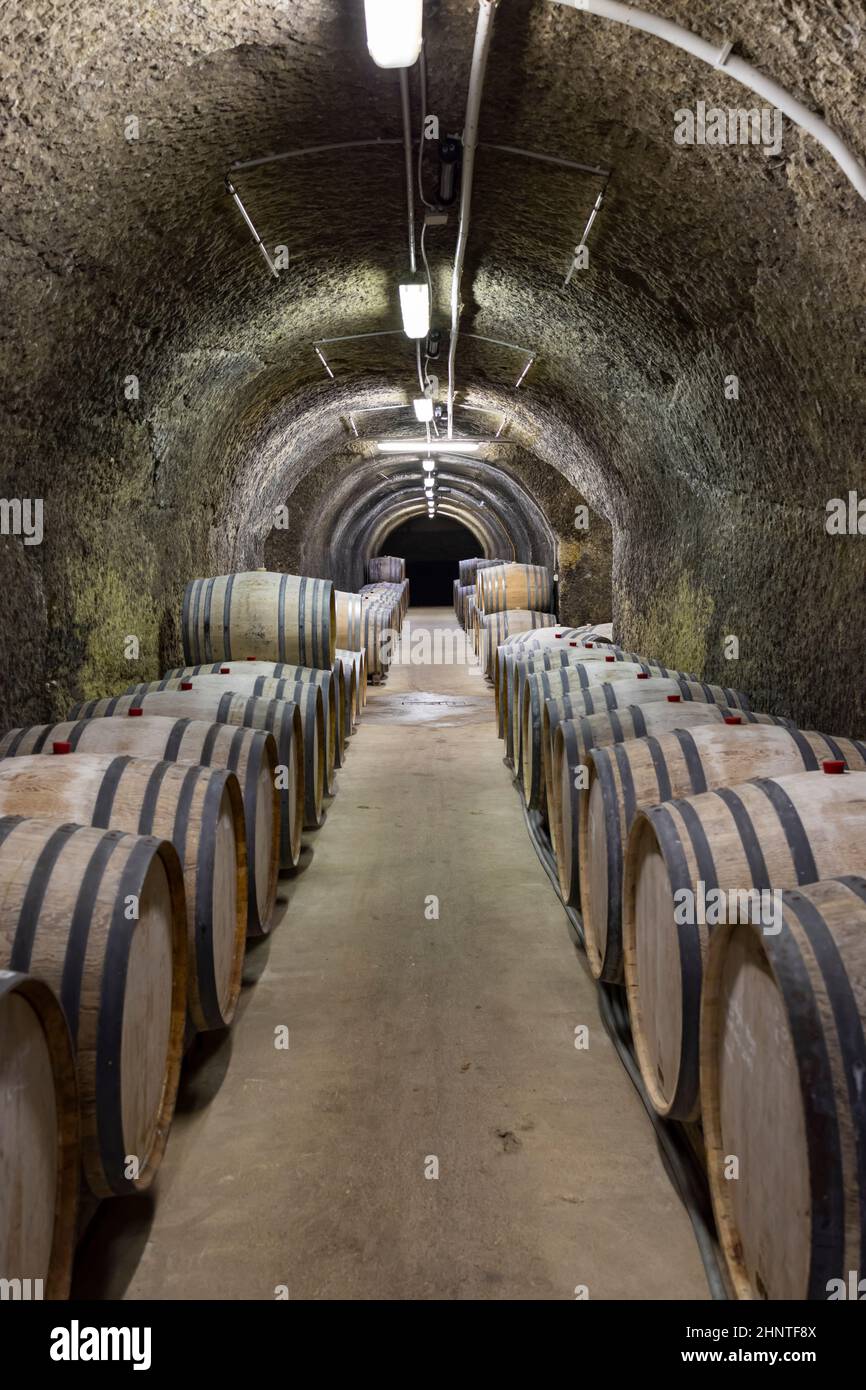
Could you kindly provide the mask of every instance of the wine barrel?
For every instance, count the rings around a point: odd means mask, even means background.
[[[608,646],[587,648],[570,643],[567,648],[544,649],[525,656],[511,657],[510,674],[506,660],[503,696],[506,710],[512,710],[515,727],[512,737],[519,736],[519,713],[522,709],[523,689],[528,676],[544,670],[560,670],[572,667],[586,667],[586,681],[579,682],[584,688],[597,683],[601,673],[594,669],[603,663],[608,666],[624,662],[634,675],[640,674],[667,678],[683,674],[670,671],[659,663],[646,659],[639,654]],[[625,679],[624,671],[620,670],[616,676],[603,679]]]
[[[587,787],[578,821],[578,845],[582,913],[589,960],[593,974],[611,982],[622,979],[621,896],[624,844],[635,814],[641,807],[738,783],[754,772],[769,777],[819,768],[824,760],[841,758],[847,766],[861,772],[866,768],[866,745],[786,727],[717,724],[708,728],[679,728],[669,733],[632,740],[607,748],[597,748],[587,757]]]
[[[469,605],[470,599],[474,599],[475,595],[475,590],[474,585],[460,585],[457,591],[457,615],[462,627],[466,628],[468,624],[469,610]]]
[[[72,1043],[63,1010],[51,988],[41,980],[18,972],[0,970],[0,1134],[2,1138],[2,1181],[0,1185],[0,1278],[18,1283],[23,1298],[58,1300],[68,1297],[73,1259],[80,1166],[78,1090]]]
[[[357,724],[361,717],[362,712],[367,700],[367,684],[366,657],[363,649],[355,650],[337,648],[337,658],[343,661],[344,667],[350,666],[354,674],[354,682],[352,686],[353,706],[353,724]]]
[[[506,563],[499,559],[470,558],[458,562],[458,585],[467,587],[475,585],[477,576],[479,570],[501,565]]]
[[[227,771],[126,756],[77,753],[66,757],[21,756],[0,761],[0,815],[51,817],[168,840],[175,846],[183,867],[187,914],[187,979],[189,1017],[198,1031],[222,1029],[231,1022],[240,992],[247,920],[247,863],[242,798],[236,776]]]
[[[478,653],[481,666],[485,674],[492,678],[495,655],[498,646],[513,633],[555,626],[556,620],[554,613],[524,610],[511,610],[487,615],[479,614],[478,641]]]
[[[331,581],[261,570],[190,581],[185,592],[181,621],[185,664],[189,665],[248,656],[330,670],[333,665],[336,642],[336,623],[334,589]]]
[[[866,880],[859,876],[844,876],[782,893],[781,931],[768,935],[752,924],[718,925],[710,938],[701,1009],[700,1088],[709,1181],[718,1232],[735,1296],[740,1299],[798,1300],[861,1297],[866,1219],[866,1170],[863,1159],[866,1112],[864,1020],[866,1016]],[[730,1157],[738,1159],[738,1171],[731,1178]]]
[[[339,591],[335,591],[337,646],[352,650],[364,649],[366,653],[368,675],[375,681],[382,679],[387,673],[392,659],[394,638],[389,630],[386,616],[381,609],[364,601],[361,595]]]
[[[477,575],[478,606],[486,616],[510,610],[525,610],[537,612],[551,612],[553,605],[553,586],[549,569],[543,566],[510,562],[480,570]]]
[[[558,626],[513,634],[498,645],[492,665],[495,698],[499,709],[502,692],[502,683],[507,661],[529,656],[548,647],[552,648],[566,640],[574,640],[577,644],[586,629],[564,629]]]
[[[299,708],[287,702],[268,701],[236,695],[229,691],[208,692],[204,688],[194,689],[167,690],[139,696],[127,695],[85,702],[70,710],[69,719],[75,722],[98,717],[128,716],[130,709],[141,709],[145,714],[180,719],[189,718],[236,727],[261,730],[272,734],[277,745],[280,801],[280,861],[283,868],[295,867],[299,860],[306,805],[317,806],[320,820],[323,791],[323,768],[318,756],[318,739],[313,739],[311,762],[314,775],[312,789],[306,785],[306,765],[304,731]]]
[[[191,683],[194,690],[231,692],[242,696],[286,700],[302,704],[301,686],[308,683],[321,687],[325,736],[325,794],[334,794],[336,790],[335,769],[341,764],[344,749],[339,740],[343,726],[340,714],[339,695],[335,687],[332,672],[302,667],[288,667],[288,679],[276,679],[243,674],[203,674],[190,678],[166,677],[159,681],[143,683],[131,686],[123,693],[134,698],[167,690],[180,690],[183,685]]]
[[[247,935],[255,937],[269,933],[275,908],[280,860],[280,799],[276,787],[277,745],[270,733],[195,720],[143,715],[137,718],[89,719],[12,730],[0,740],[0,758],[51,752],[54,742],[68,743],[72,752],[130,754],[145,758],[226,769],[236,774],[242,790],[248,859]]]
[[[580,908],[578,829],[585,800],[585,788],[581,785],[577,770],[587,768],[589,756],[594,749],[702,723],[724,724],[726,717],[743,718],[716,704],[672,704],[658,702],[645,706],[633,705],[626,708],[573,719],[559,719],[552,731],[552,750],[545,760],[547,799],[551,842],[556,860],[562,898],[569,907]],[[548,705],[564,703],[549,700]]]
[[[271,679],[304,679],[318,677],[322,672],[281,662],[269,662],[250,659],[240,662],[218,662],[171,669],[165,673],[162,681],[148,684],[148,688],[162,689],[171,687],[165,684],[177,680],[190,680],[199,675],[213,675],[245,677],[263,677]],[[346,707],[353,711],[352,726],[365,698],[356,688],[358,681],[366,676],[363,650],[357,653],[339,649],[335,653],[334,672],[336,679],[338,664],[342,670],[344,679],[351,689],[342,689]],[[343,741],[350,736],[351,728],[344,722]],[[127,688],[127,693],[133,693],[143,687],[136,685]],[[346,669],[350,657],[354,676]],[[293,673],[310,671],[310,677]]]
[[[405,560],[397,557],[382,555],[369,558],[367,565],[368,581],[373,582],[401,582],[405,577]]]
[[[147,1188],[159,1166],[173,1113],[180,1069],[186,1012],[186,926],[183,878],[177,853],[171,844],[154,838],[13,816],[0,820],[0,967],[36,975],[54,991],[63,1007],[76,1052],[80,1107],[82,1167],[88,1186],[97,1197],[127,1194]]]
[[[524,682],[520,704],[514,698],[513,743],[513,760],[527,806],[534,809],[542,805],[544,792],[542,740],[545,701],[572,689],[587,689],[602,684],[623,682],[630,684],[641,671],[649,675],[649,669],[633,662],[590,662],[548,671],[544,670],[529,675]]]
[[[848,772],[834,777],[820,772],[802,772],[776,778],[764,778],[645,808],[637,814],[627,843],[623,887],[623,942],[626,985],[637,1057],[651,1101],[659,1113],[686,1120],[698,1113],[698,1022],[703,969],[711,923],[706,923],[706,897],[711,891],[744,896],[757,889],[769,917],[773,906],[771,890],[793,888],[859,869],[866,859],[866,772]]]
[[[640,673],[632,680],[620,680],[583,689],[572,687],[546,699],[543,720],[544,732],[543,739],[549,756],[557,723],[564,718],[572,719],[587,715],[618,710],[633,704],[641,705],[658,702],[691,703],[717,703],[743,715],[747,722],[770,722],[791,726],[788,720],[762,715],[753,718],[747,697],[741,692],[722,687],[711,686],[680,674],[661,677]]]

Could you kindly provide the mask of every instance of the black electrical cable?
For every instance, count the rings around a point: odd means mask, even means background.
[[[598,981],[599,1016],[642,1102],[654,1129],[665,1166],[689,1217],[698,1246],[712,1299],[721,1301],[729,1299],[722,1258],[716,1235],[707,1180],[681,1124],[665,1119],[656,1112],[648,1095],[635,1056],[624,988]],[[518,794],[530,840],[564,910],[571,938],[576,947],[585,952],[585,939],[580,914],[562,901],[555,859],[539,812],[528,809],[516,778],[513,785]]]

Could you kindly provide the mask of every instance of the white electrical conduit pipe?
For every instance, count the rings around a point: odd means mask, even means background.
[[[731,54],[731,43],[725,43],[721,48],[699,37],[678,24],[617,0],[552,0],[557,3],[649,33],[687,52],[739,82],[779,109],[792,121],[810,134],[827,149],[862,198],[866,201],[866,170],[837,133],[824,121],[776,83],[741,58]]]
[[[479,7],[469,83],[463,138],[463,157],[458,237],[453,270],[451,296],[451,330],[448,360],[448,394],[447,398],[448,438],[453,438],[454,377],[461,308],[460,290],[469,230],[475,157],[478,140],[479,112],[495,12],[499,0],[479,0]]]

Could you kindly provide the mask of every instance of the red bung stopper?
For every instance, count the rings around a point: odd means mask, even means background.
[[[728,715],[724,717],[724,722],[728,725],[740,725],[742,722],[741,716],[737,715]]]
[[[138,717],[143,715],[143,710],[140,706],[136,708],[131,708],[127,711],[128,717]]]
[[[190,681],[182,681],[180,687],[180,688],[183,691],[193,690],[193,683]]]
[[[555,635],[555,640],[560,640],[563,638],[564,634],[560,632],[556,632]]]
[[[230,668],[226,667],[220,667],[220,674],[227,675],[225,674],[230,674]]]
[[[822,764],[823,772],[829,775],[842,775],[846,770],[846,764],[840,760],[824,760]]]
[[[616,658],[612,655],[606,655],[605,657],[605,661],[608,662],[614,662]]]
[[[649,675],[645,672],[637,673],[636,679],[640,680],[643,679],[649,679]]]
[[[668,702],[676,703],[681,701],[681,695],[676,695],[670,694],[666,697]]]
[[[252,656],[247,656],[246,659],[248,661],[253,661],[257,659],[256,657]]]
[[[69,754],[72,752],[72,744],[66,741],[56,741],[52,743],[52,751],[54,755]]]
[[[588,649],[592,649],[594,645],[594,643],[590,642],[586,642],[585,645]]]

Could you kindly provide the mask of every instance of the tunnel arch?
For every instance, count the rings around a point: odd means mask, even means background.
[[[368,62],[360,10],[341,0],[298,0],[290,9],[223,12],[207,0],[193,14],[172,0],[147,17],[118,7],[110,27],[93,23],[93,5],[74,0],[56,25],[14,0],[4,19],[17,47],[42,48],[52,59],[15,75],[2,266],[12,290],[4,305],[4,341],[21,370],[3,401],[6,493],[45,498],[48,531],[37,555],[2,541],[2,577],[10,615],[0,657],[10,674],[2,708],[9,718],[55,712],[128,676],[122,637],[139,635],[145,675],[177,658],[179,597],[186,578],[260,563],[270,549],[274,509],[287,501],[309,535],[290,538],[285,554],[314,556],[316,573],[332,564],[308,500],[340,482],[356,449],[342,422],[350,407],[411,399],[414,365],[397,340],[380,340],[374,353],[339,348],[328,380],[311,345],[318,337],[395,329],[394,288],[405,260],[400,156],[395,146],[243,171],[237,182],[268,246],[288,245],[289,270],[273,281],[222,185],[232,162],[308,145],[400,134],[398,84]],[[699,99],[726,106],[742,92],[729,77],[668,46],[648,40],[546,0],[516,0],[498,11],[484,102],[458,370],[460,400],[509,414],[510,458],[568,559],[564,597],[578,615],[599,616],[598,573],[613,574],[613,610],[624,639],[678,664],[729,679],[722,638],[741,636],[740,684],[802,721],[849,729],[863,716],[862,647],[837,614],[858,611],[863,565],[854,539],[827,540],[825,503],[859,485],[866,414],[861,390],[866,226],[861,199],[828,153],[791,125],[778,159],[749,148],[674,147],[672,112]],[[797,23],[766,0],[741,0],[721,12],[713,0],[658,0],[665,16],[709,37],[748,34],[747,59],[826,118],[861,161],[864,53],[844,15],[808,0]],[[474,13],[456,0],[439,0],[427,22],[430,104],[456,130],[463,118]],[[595,176],[528,160],[503,146],[582,160],[612,173],[590,244],[590,267],[564,286],[574,247],[600,186]],[[447,307],[454,224],[427,237],[438,314]],[[519,360],[468,336],[473,332],[531,348],[535,363],[518,391]],[[584,499],[596,533],[579,539],[568,519]],[[816,673],[809,654],[816,629],[829,644],[828,659]],[[138,140],[123,135],[130,112],[140,124]],[[741,383],[738,401],[724,395],[731,375]],[[87,96],[70,113],[70,88]]]

